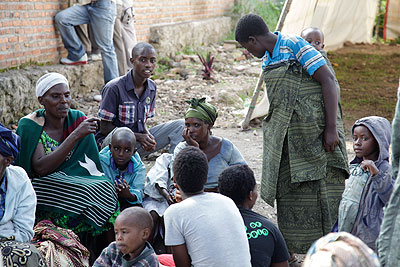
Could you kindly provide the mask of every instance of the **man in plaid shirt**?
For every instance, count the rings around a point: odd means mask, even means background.
[[[170,144],[170,153],[173,153],[176,145],[183,140],[182,133],[185,126],[183,120],[177,120],[171,121],[155,126],[148,130],[146,124],[148,118],[154,117],[155,113],[156,84],[150,78],[156,63],[156,57],[154,48],[150,44],[144,43],[139,43],[133,48],[131,62],[134,68],[125,75],[118,78],[114,79],[105,85],[102,91],[102,102],[97,116],[101,119],[100,130],[96,135],[97,143],[102,149],[110,143],[113,130],[117,127],[128,127],[134,132],[138,145],[138,151],[141,156],[145,156]]]

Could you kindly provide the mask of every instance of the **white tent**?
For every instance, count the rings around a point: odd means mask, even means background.
[[[384,34],[384,39],[394,39],[400,36],[400,1],[398,0],[387,0],[386,13],[385,13]]]
[[[325,50],[333,50],[342,47],[344,42],[349,41],[353,43],[371,43],[373,28],[378,6],[378,0],[293,0],[290,6],[289,10],[283,23],[282,33],[300,35],[301,31],[306,28],[311,26],[320,28],[324,34],[325,38]]]

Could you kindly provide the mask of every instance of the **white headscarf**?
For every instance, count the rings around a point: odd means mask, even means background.
[[[50,89],[54,86],[58,84],[66,84],[69,89],[69,84],[67,79],[66,78],[66,77],[61,74],[53,72],[44,75],[40,78],[39,79],[36,84],[36,95],[37,97],[42,96]]]

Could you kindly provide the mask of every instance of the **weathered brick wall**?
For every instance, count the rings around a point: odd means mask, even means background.
[[[0,69],[18,66],[24,63],[31,61],[40,63],[49,62],[58,62],[61,54],[66,52],[61,41],[59,34],[54,24],[54,17],[57,12],[67,7],[67,0],[0,0]],[[147,41],[149,38],[149,29],[152,25],[166,23],[184,22],[221,16],[227,13],[234,3],[234,0],[135,0],[134,2],[137,37],[139,41]]]

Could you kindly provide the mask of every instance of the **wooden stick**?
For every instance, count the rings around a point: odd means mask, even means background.
[[[250,105],[248,109],[247,114],[241,126],[243,130],[244,130],[248,129],[251,117],[257,102],[258,97],[260,93],[263,83],[263,71],[261,71],[256,85]],[[276,31],[281,31],[283,24],[291,5],[292,1],[293,0],[286,0],[284,6],[277,24]]]

